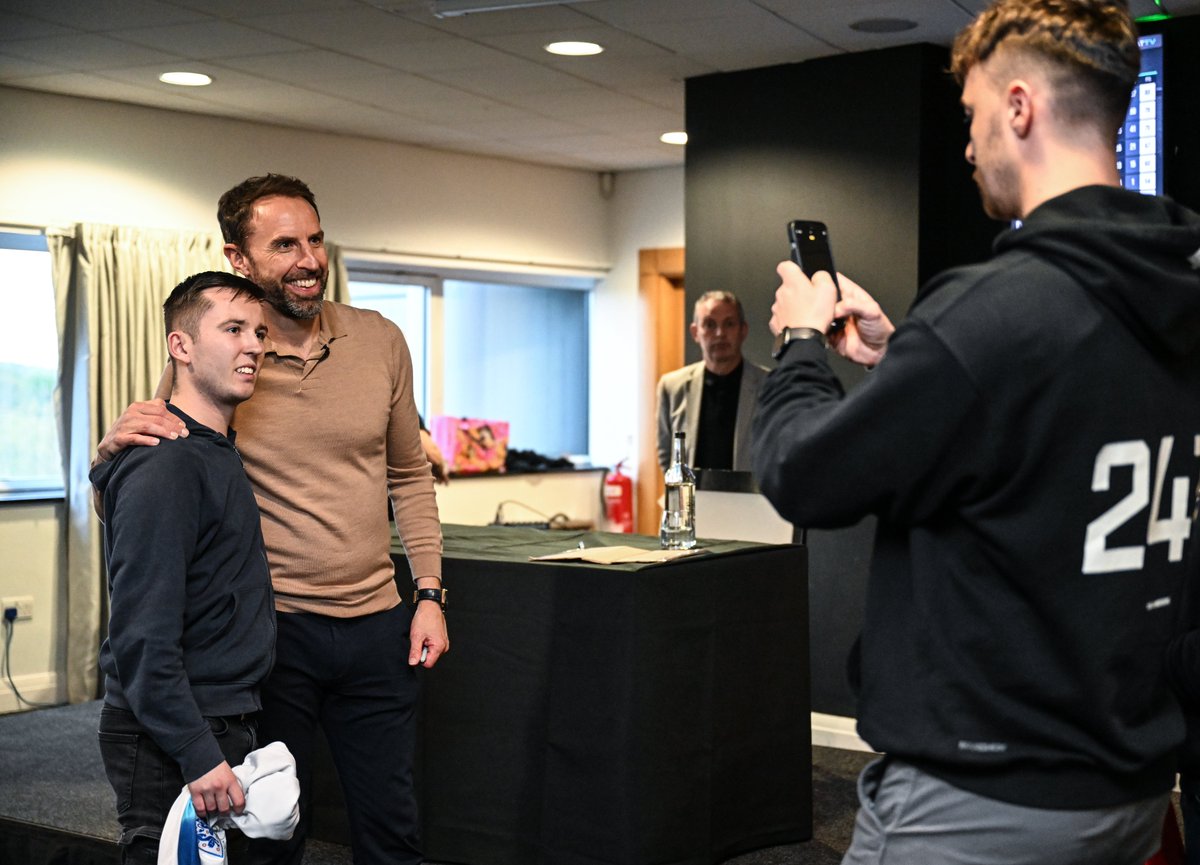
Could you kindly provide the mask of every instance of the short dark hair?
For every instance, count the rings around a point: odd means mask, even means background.
[[[1076,125],[1103,125],[1106,131],[1119,129],[1141,67],[1136,28],[1124,0],[996,0],[956,36],[951,55],[951,72],[961,86],[973,66],[984,62],[1000,49],[1021,53],[1043,63],[1050,76],[1053,93],[1053,112],[1065,123]]]
[[[176,286],[163,304],[164,327],[167,335],[174,331],[183,331],[194,339],[198,337],[199,321],[213,303],[204,293],[212,289],[228,289],[236,296],[259,301],[265,300],[265,293],[257,284],[242,276],[218,271],[206,271],[189,276]]]
[[[734,293],[722,290],[712,290],[704,293],[697,299],[693,307],[693,322],[697,319],[701,304],[711,301],[730,303],[736,308],[739,324],[746,322],[743,306],[741,302]]]
[[[224,241],[242,248],[247,235],[253,206],[260,199],[271,196],[300,198],[311,205],[319,220],[319,213],[314,194],[304,182],[295,177],[270,173],[265,175],[248,178],[223,194],[219,200],[217,215]]]

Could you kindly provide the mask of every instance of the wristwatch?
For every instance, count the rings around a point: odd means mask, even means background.
[[[446,605],[446,600],[448,592],[445,588],[417,588],[414,593],[414,606],[421,601],[429,600],[438,602],[442,610],[445,611]]]
[[[802,340],[820,340],[823,346],[828,347],[828,341],[825,333],[815,328],[809,327],[784,327],[775,339],[772,355],[775,360],[780,360],[790,345],[794,342]]]

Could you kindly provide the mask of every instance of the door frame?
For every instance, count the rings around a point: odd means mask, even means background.
[[[659,500],[663,493],[663,479],[657,456],[657,407],[655,399],[657,382],[663,374],[683,366],[686,341],[685,286],[685,253],[682,247],[639,250],[639,298],[643,328],[641,399],[638,469],[636,489],[635,530],[638,534],[657,535],[659,527]]]

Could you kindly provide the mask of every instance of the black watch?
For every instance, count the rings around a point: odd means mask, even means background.
[[[802,340],[819,340],[824,347],[828,347],[828,341],[825,333],[815,328],[809,327],[784,327],[775,339],[772,356],[775,360],[780,360],[790,345],[794,342]]]
[[[418,588],[414,593],[414,606],[419,602],[428,600],[438,602],[442,610],[445,611],[446,605],[447,590],[444,588]]]

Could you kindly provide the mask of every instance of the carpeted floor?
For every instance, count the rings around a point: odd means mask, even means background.
[[[95,739],[100,703],[95,703],[0,716],[0,851],[4,850],[3,835],[19,823],[62,829],[95,839],[96,854],[86,861],[104,863],[111,848],[111,864],[119,862],[115,841],[116,827],[112,811],[112,792],[105,779]],[[726,865],[837,865],[850,839],[856,807],[855,778],[871,754],[813,747],[814,838],[809,842],[763,849],[731,859]],[[351,865],[350,851],[347,847],[313,841],[307,844],[304,865]],[[35,865],[39,863],[14,863],[10,865]]]

